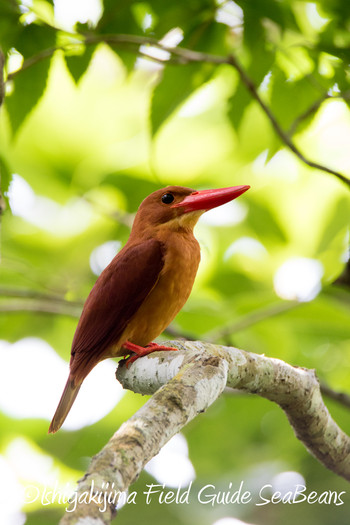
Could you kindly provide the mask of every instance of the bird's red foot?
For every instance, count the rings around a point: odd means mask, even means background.
[[[139,358],[149,354],[155,351],[177,351],[177,348],[164,346],[158,344],[153,342],[149,344],[144,347],[137,345],[128,341],[123,344],[123,348],[128,351],[123,355],[128,355],[131,351],[135,354],[127,359],[126,364],[127,367],[133,362]]]

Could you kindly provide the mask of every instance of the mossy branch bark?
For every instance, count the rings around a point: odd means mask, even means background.
[[[314,371],[292,366],[280,360],[246,352],[242,350],[197,341],[184,343],[174,342],[166,343],[178,348],[178,352],[157,352],[138,360],[127,369],[122,362],[116,372],[117,378],[125,388],[144,394],[154,394],[140,410],[120,427],[104,448],[94,457],[86,474],[78,483],[75,512],[66,513],[60,525],[108,525],[115,515],[115,493],[125,491],[137,478],[148,461],[157,454],[165,443],[199,413],[205,411],[220,395],[227,386],[259,395],[279,404],[286,414],[297,436],[314,456],[325,466],[350,481],[350,439],[334,422],[323,402],[318,382]],[[97,496],[87,503],[87,495],[92,493]]]
[[[73,513],[67,511],[60,524],[95,525],[109,524],[115,513],[115,501],[106,507],[104,497],[100,498],[100,504],[93,500],[86,504],[84,495],[91,494],[91,486],[96,495],[110,492],[112,496],[117,491],[123,492],[135,481],[148,461],[157,454],[170,438],[178,432],[199,413],[205,411],[208,406],[217,399],[226,386],[228,365],[225,360],[207,353],[192,352],[190,360],[182,353],[171,352],[173,359],[166,362],[165,367],[169,370],[166,375],[169,379],[136,414],[123,424],[106,445],[93,459],[89,469],[78,485],[77,494],[78,503]],[[141,368],[151,366],[152,370],[167,352],[157,352],[158,358],[140,360],[129,368],[128,372],[133,375],[136,370],[140,373],[140,361],[144,361]],[[149,371],[145,376],[153,376]],[[113,485],[113,492],[108,490]],[[145,391],[151,391],[146,386]]]

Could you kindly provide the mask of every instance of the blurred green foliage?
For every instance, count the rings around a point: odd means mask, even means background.
[[[50,0],[5,1],[0,4],[0,44],[5,63],[6,94],[0,118],[0,152],[1,188],[8,206],[2,218],[2,252],[0,282],[1,339],[12,342],[28,336],[42,337],[67,361],[79,310],[96,278],[88,264],[93,250],[109,240],[127,241],[132,217],[144,196],[166,184],[179,184],[197,188],[250,184],[252,188],[241,200],[239,207],[199,224],[195,233],[202,246],[202,265],[191,297],[172,328],[204,340],[209,338],[317,370],[318,376],[335,389],[349,392],[350,359],[349,274],[344,273],[349,241],[349,189],[333,176],[307,167],[283,146],[266,115],[230,65],[205,61],[192,63],[178,57],[156,54],[146,38],[164,39],[169,47],[179,44],[168,35],[175,28],[183,48],[224,57],[234,53],[282,127],[309,158],[341,172],[350,173],[349,54],[350,5],[347,0],[307,2],[296,0],[214,1],[210,0],[162,1],[105,0],[96,20],[77,19],[71,28],[61,26]],[[267,476],[294,469],[303,475],[310,491],[349,490],[346,482],[322,468],[297,441],[282,411],[267,401],[251,396],[226,395],[184,429],[196,475],[194,491],[209,483],[225,489],[230,481],[239,486],[241,480],[258,487]],[[1,413],[0,452],[4,454],[10,441],[21,436],[53,458],[62,477],[73,482],[118,426],[145,402],[143,397],[128,392],[110,414],[94,425],[75,432],[60,431],[56,436],[46,436],[47,420],[17,419]],[[216,506],[190,505],[128,505],[117,516],[120,523],[210,524],[226,515],[259,525],[281,523],[348,524],[350,497],[346,493],[343,506],[321,505]],[[296,257],[320,261],[323,270],[322,289],[312,301],[288,304],[276,295],[273,277],[284,262]],[[27,524],[56,523],[63,509],[27,505]],[[350,432],[349,409],[327,400],[331,412],[344,431]],[[144,45],[116,41],[119,34],[144,38]],[[143,491],[152,478],[145,472],[131,490]]]

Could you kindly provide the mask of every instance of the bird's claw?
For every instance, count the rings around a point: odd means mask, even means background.
[[[134,355],[130,356],[126,361],[125,364],[127,368],[135,361],[139,358],[149,354],[156,351],[176,351],[179,349],[172,347],[164,346],[153,342],[148,344],[144,347],[135,344],[127,341],[123,344],[123,348],[129,352],[124,354],[126,356],[132,351]]]

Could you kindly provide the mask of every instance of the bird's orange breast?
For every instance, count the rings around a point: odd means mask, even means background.
[[[120,355],[120,345],[127,340],[139,345],[144,346],[161,334],[181,309],[187,300],[191,292],[200,260],[200,249],[197,241],[192,234],[168,233],[164,243],[166,247],[164,258],[164,265],[156,284],[144,302],[130,321],[119,342],[113,353],[115,357]]]

